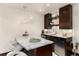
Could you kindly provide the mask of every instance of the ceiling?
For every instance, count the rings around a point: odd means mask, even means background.
[[[12,8],[23,9],[23,6],[27,7],[25,9],[28,11],[39,13],[44,14],[49,12],[58,10],[60,7],[67,5],[67,3],[0,3],[0,6],[3,6]]]

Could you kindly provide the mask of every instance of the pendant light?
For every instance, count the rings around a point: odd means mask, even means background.
[[[23,24],[26,24],[25,13],[26,6],[23,6],[24,14]]]
[[[33,17],[34,16],[30,16],[27,20],[25,16],[26,16],[26,6],[23,6],[24,14],[24,18],[22,22],[24,24],[30,23],[32,21]]]

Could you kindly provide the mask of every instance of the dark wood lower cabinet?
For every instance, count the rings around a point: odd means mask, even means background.
[[[54,43],[52,44],[47,45],[34,49],[28,51],[24,49],[21,51],[23,51],[29,56],[52,56],[54,54],[52,54],[54,51]]]
[[[55,50],[52,51],[52,46],[54,49],[54,45],[53,44],[49,44],[51,45],[48,45],[35,49],[35,56],[52,56],[52,52]]]
[[[67,56],[71,56],[71,53],[68,51],[72,51],[73,47],[72,40],[72,36],[71,38],[67,38],[65,45],[65,55]]]
[[[65,56],[70,56],[71,55],[69,51],[72,51],[73,46],[72,46],[72,37],[69,37],[69,38],[55,37],[56,36],[44,35],[43,37],[46,39],[53,41],[55,45],[54,45],[55,46],[54,49],[56,54],[58,54],[59,56],[62,56],[61,52],[64,52],[64,54],[63,55],[65,55]],[[63,51],[61,51],[62,49]],[[61,50],[58,49],[61,49]],[[59,52],[58,51],[59,51]],[[61,51],[61,52],[60,51]],[[59,52],[60,52],[60,53]]]

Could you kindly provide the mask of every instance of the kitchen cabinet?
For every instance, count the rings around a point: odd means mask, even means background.
[[[51,53],[54,52],[54,48],[54,44],[49,44],[38,48],[27,51],[26,49],[23,49],[21,50],[29,56],[52,56],[53,54]],[[53,49],[53,51],[51,50]],[[52,47],[53,47],[53,48],[52,48]]]
[[[44,29],[51,29],[51,24],[50,26],[51,19],[50,19],[52,15],[51,13],[47,13],[49,14],[45,14],[44,17]]]
[[[52,56],[53,54],[52,55],[53,50],[52,52],[52,46],[54,49],[54,44],[50,44],[36,49],[34,49],[34,55],[37,56]]]
[[[57,55],[62,56],[70,56],[71,55],[69,51],[72,51],[72,47],[73,49],[72,44],[72,37],[65,38],[61,37],[54,36],[48,35],[43,34],[42,37],[46,39],[50,40],[54,42],[54,51]]]
[[[72,5],[68,4],[70,5],[67,5],[63,7],[62,6],[59,10],[59,28],[62,29],[72,29]]]

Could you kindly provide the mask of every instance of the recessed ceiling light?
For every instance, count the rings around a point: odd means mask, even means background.
[[[42,9],[38,10],[41,12],[42,12]]]
[[[30,18],[31,19],[33,19],[32,15]]]
[[[51,5],[49,3],[45,5],[48,7]]]

